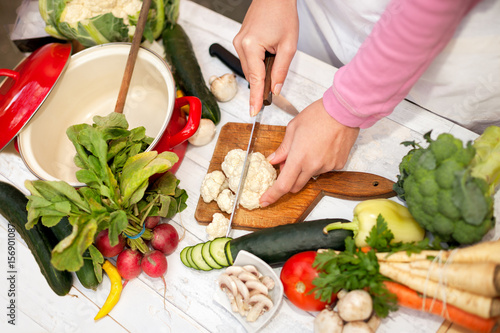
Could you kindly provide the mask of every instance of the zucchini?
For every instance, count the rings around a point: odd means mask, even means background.
[[[216,262],[218,264],[223,267],[226,267],[230,265],[227,259],[224,248],[225,248],[226,243],[228,243],[231,239],[232,238],[223,237],[219,237],[211,241],[209,249],[210,254]]]
[[[192,248],[191,255],[192,260],[199,269],[202,270],[207,271],[212,270],[212,267],[207,263],[203,257],[202,252],[203,243],[200,243],[196,245]]]
[[[191,246],[186,246],[188,247],[184,247],[180,254],[181,261],[186,267],[191,268],[191,266],[188,261],[187,257],[187,253],[190,247]]]
[[[73,275],[67,271],[60,271],[54,268],[51,263],[51,251],[59,241],[51,230],[40,223],[28,230],[24,227],[27,222],[27,207],[28,200],[22,192],[10,184],[4,182],[0,182],[0,214],[4,216],[15,229],[25,242],[32,253],[40,269],[48,284],[57,295],[62,296],[67,295],[73,284]]]
[[[207,241],[209,242],[204,243],[202,247],[202,255],[205,260],[208,264],[210,266],[214,269],[220,269],[223,267],[217,263],[210,253],[210,247],[211,241]]]
[[[99,282],[95,273],[93,261],[91,258],[88,248],[83,254],[84,259],[84,263],[82,267],[77,271],[76,270],[76,275],[83,287],[89,289],[96,290],[99,284]],[[72,227],[67,217],[63,217],[59,223],[50,228],[55,235],[58,241],[59,242],[68,236],[72,233]]]
[[[166,27],[162,34],[163,45],[165,50],[166,59],[170,66],[175,80],[185,95],[198,97],[202,104],[202,118],[206,118],[211,120],[217,125],[220,121],[221,113],[217,101],[212,93],[209,89],[202,74],[198,61],[196,57],[189,37],[184,30],[179,24],[173,24]]]
[[[349,236],[353,236],[352,231],[344,230],[335,230],[324,234],[323,229],[326,225],[336,222],[349,222],[348,220],[342,219],[322,219],[293,224],[285,225],[259,230],[241,237],[236,238],[231,240],[225,244],[225,252],[229,266],[232,265],[239,251],[245,250],[257,256],[269,264],[278,264],[282,263],[295,254],[306,251],[322,249],[322,248],[343,251],[345,248],[345,239]]]

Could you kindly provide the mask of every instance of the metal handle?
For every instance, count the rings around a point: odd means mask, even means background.
[[[264,59],[265,65],[265,70],[266,72],[265,77],[264,96],[263,103],[266,107],[267,106],[272,104],[271,79],[271,72],[275,57],[275,55],[270,53],[266,51],[265,60]]]

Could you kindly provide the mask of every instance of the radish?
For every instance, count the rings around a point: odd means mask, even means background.
[[[179,241],[179,236],[177,230],[170,224],[164,223],[156,226],[153,230],[153,236],[151,240],[151,244],[153,248],[162,252],[166,255],[172,254],[176,249],[178,245]]]
[[[160,216],[147,216],[145,220],[145,224],[146,228],[151,229],[155,228],[158,224],[160,221]]]
[[[163,275],[166,273],[168,265],[167,260],[164,254],[157,250],[153,250],[153,251],[146,253],[143,258],[141,262],[141,267],[144,272],[149,276],[155,278],[160,276],[163,280]]]
[[[98,234],[94,242],[97,249],[101,252],[104,257],[113,257],[119,254],[124,248],[126,244],[126,240],[123,236],[119,235],[119,241],[117,245],[113,246],[110,245],[108,230],[109,229],[105,229]]]
[[[118,256],[116,262],[116,266],[118,271],[122,277],[126,280],[130,280],[136,277],[140,274],[142,270],[141,265],[141,261],[143,257],[142,253],[138,251],[130,249],[124,249]]]

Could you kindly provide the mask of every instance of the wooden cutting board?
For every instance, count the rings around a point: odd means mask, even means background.
[[[248,210],[240,206],[238,213],[234,217],[232,227],[236,229],[253,230],[300,222],[304,220],[324,195],[345,199],[359,201],[374,198],[388,198],[397,195],[392,189],[394,183],[390,180],[373,174],[358,172],[339,171],[322,174],[316,180],[311,179],[301,191],[295,194],[290,193],[285,195],[275,203],[265,208]],[[221,170],[221,164],[229,151],[238,148],[246,151],[252,124],[244,123],[227,123],[221,129],[217,143],[207,173],[217,170]],[[282,126],[260,125],[255,144],[255,150],[267,156],[276,150],[282,141],[286,127]],[[195,219],[201,224],[207,224],[211,222],[214,213],[221,212],[216,202],[205,203],[200,196],[195,213]],[[229,218],[229,214],[223,213],[225,215]]]

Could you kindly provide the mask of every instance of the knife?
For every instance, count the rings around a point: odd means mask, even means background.
[[[218,58],[228,67],[236,74],[244,78],[246,78],[242,69],[240,60],[236,56],[221,45],[217,43],[213,43],[209,48],[209,54]],[[284,97],[281,95],[273,95],[273,104],[284,111],[293,116],[298,115],[299,111]]]
[[[265,106],[271,105],[273,96],[271,90],[271,70],[276,55],[266,52],[264,63],[265,63],[265,80],[263,104],[258,114],[254,118],[252,129],[246,152],[245,159],[244,159],[242,172],[235,197],[227,231],[225,236],[228,237],[230,233],[232,223],[237,212],[239,202],[247,176],[250,163],[250,156],[253,152],[263,113]]]

